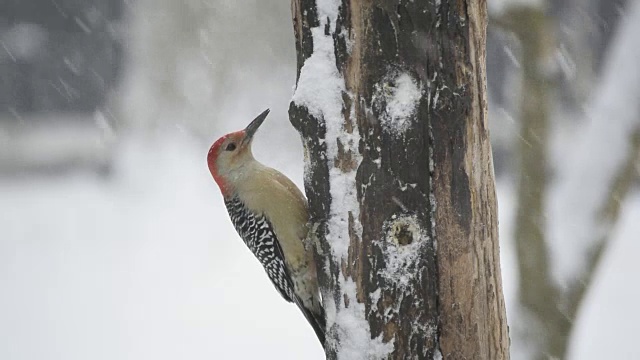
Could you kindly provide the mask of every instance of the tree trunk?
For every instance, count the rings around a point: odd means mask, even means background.
[[[292,0],[298,67],[297,87],[290,108],[290,120],[302,136],[306,154],[305,185],[311,216],[310,244],[316,247],[319,279],[328,323],[327,359],[434,359],[508,359],[509,343],[500,275],[495,188],[486,114],[485,36],[487,3],[472,0],[342,1],[339,6],[328,0]]]

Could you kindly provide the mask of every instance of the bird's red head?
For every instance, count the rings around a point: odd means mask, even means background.
[[[267,109],[252,121],[245,129],[227,134],[216,140],[210,148],[207,159],[209,169],[214,179],[225,197],[229,195],[233,189],[233,181],[237,177],[238,173],[247,162],[253,160],[251,149],[252,140],[257,130],[265,119],[270,110]]]

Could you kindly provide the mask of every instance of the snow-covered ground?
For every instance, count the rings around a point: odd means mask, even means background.
[[[640,252],[640,194],[634,193],[624,207],[619,223],[616,228],[607,252],[602,260],[599,271],[577,319],[575,336],[570,349],[571,359],[640,359],[640,349],[635,342],[640,334],[640,311],[637,306],[640,300],[640,282],[637,277],[640,272],[640,262],[637,257]]]
[[[200,146],[185,134],[152,139],[126,138],[115,158],[115,177],[109,180],[89,175],[21,180],[12,179],[0,181],[0,360],[143,359],[323,359],[321,348],[312,331],[295,307],[284,302],[268,280],[262,269],[235,233],[224,208],[220,194],[206,167],[207,146]]]
[[[310,328],[294,306],[283,302],[258,264],[235,233],[227,217],[220,194],[209,174],[205,160],[208,146],[178,131],[158,137],[124,137],[115,155],[114,176],[109,179],[80,174],[65,177],[0,180],[0,360],[151,359],[324,359],[322,351]],[[640,359],[640,351],[634,341],[640,331],[640,313],[635,305],[640,301],[640,288],[634,278],[640,271],[638,235],[640,231],[640,195],[635,194],[626,205],[613,241],[583,308],[571,349],[572,359]],[[515,269],[510,244],[507,240],[513,206],[512,189],[499,183],[504,279],[507,302],[514,299]],[[282,168],[300,185],[302,176],[302,161]],[[270,160],[257,151],[257,157],[271,164]]]

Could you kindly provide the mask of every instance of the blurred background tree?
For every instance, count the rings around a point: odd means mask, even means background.
[[[618,30],[614,37],[609,29],[589,19],[600,19],[601,2],[541,1],[536,3],[504,4],[493,12],[493,30],[512,35],[519,48],[517,55],[510,54],[518,67],[519,87],[508,87],[517,97],[509,102],[519,126],[515,150],[515,164],[508,173],[517,174],[517,205],[514,234],[519,274],[517,304],[511,304],[514,317],[510,319],[516,358],[538,359],[565,358],[580,305],[591,283],[618,217],[620,208],[637,173],[640,151],[638,139],[640,128],[640,109],[636,104],[640,96],[637,71],[629,70],[640,57],[640,52],[629,50],[637,46],[636,35],[640,29],[635,23],[640,16],[640,7],[632,1],[628,10],[629,17],[617,23],[610,12],[603,13],[608,25],[615,21]],[[605,8],[615,7],[622,8],[622,3],[607,3]],[[607,156],[602,155],[602,144],[609,146]],[[565,158],[562,163],[553,163],[557,158]]]

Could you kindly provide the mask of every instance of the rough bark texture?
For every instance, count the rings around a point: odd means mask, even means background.
[[[443,69],[442,83],[434,85],[436,89],[442,88],[440,97],[445,96],[430,114],[434,143],[434,192],[437,205],[435,215],[440,292],[440,346],[444,358],[459,359],[507,359],[509,342],[501,280],[497,228],[497,211],[492,159],[488,135],[485,56],[486,5],[485,1],[467,1],[454,7],[442,23],[453,25],[449,37],[455,42],[444,48],[441,64],[455,64],[454,71]]]
[[[314,118],[306,108],[292,103],[290,109],[290,121],[302,135],[307,157],[305,184],[312,220],[312,236],[317,244],[317,260],[323,296],[349,307],[348,300],[341,298],[340,279],[351,279],[356,283],[357,299],[364,307],[372,338],[381,336],[383,343],[393,341],[394,349],[389,357],[395,359],[431,359],[440,352],[445,359],[508,359],[508,338],[499,263],[496,198],[486,113],[485,36],[486,20],[486,2],[473,0],[385,1],[343,0],[335,30],[325,27],[325,34],[333,36],[337,69],[344,78],[346,91],[342,97],[344,133],[359,132],[360,140],[356,162],[353,154],[338,143],[338,157],[327,159],[326,124],[323,118]],[[343,214],[350,236],[349,256],[344,260],[332,256],[331,241],[326,238],[330,204],[330,168],[345,172],[356,170],[357,196],[360,206],[359,219],[351,213]],[[406,130],[400,134],[386,129],[381,120],[389,116],[383,89],[396,87],[399,74],[408,74],[422,88],[422,96]],[[320,25],[315,0],[292,0],[299,77],[302,66],[314,51],[311,29]],[[386,274],[394,256],[407,249],[420,254],[402,265],[403,282],[391,281]],[[340,342],[350,335],[330,328],[327,357],[338,358]]]

